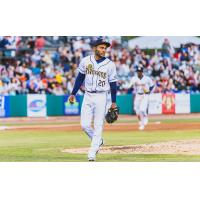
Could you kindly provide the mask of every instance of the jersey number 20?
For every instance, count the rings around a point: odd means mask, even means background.
[[[104,87],[105,85],[105,81],[99,80],[98,85],[99,86]]]

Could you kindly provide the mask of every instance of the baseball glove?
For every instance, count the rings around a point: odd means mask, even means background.
[[[117,121],[119,113],[119,107],[115,107],[117,108],[110,108],[107,113],[105,117],[105,118],[108,124],[109,123],[110,124],[115,122],[116,121]]]

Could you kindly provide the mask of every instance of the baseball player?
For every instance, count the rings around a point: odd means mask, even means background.
[[[94,54],[86,57],[82,59],[78,67],[79,73],[76,79],[74,87],[72,92],[69,98],[69,102],[72,103],[75,101],[75,96],[77,92],[85,80],[85,92],[81,110],[81,124],[82,128],[91,140],[91,146],[88,153],[88,161],[95,161],[96,157],[101,145],[103,145],[103,141],[102,134],[104,123],[105,116],[109,108],[116,108],[116,96],[117,88],[116,83],[117,79],[116,68],[115,64],[109,59],[105,57],[106,49],[110,47],[110,43],[105,41],[101,36],[93,44],[93,48]],[[92,121],[94,122],[94,126],[92,128]]]
[[[154,91],[154,84],[152,80],[148,77],[143,74],[143,68],[141,67],[137,67],[137,75],[132,78],[130,84],[131,87],[133,87],[135,95],[134,104],[134,109],[138,118],[139,122],[139,130],[143,130],[148,123],[148,116],[147,111],[149,98],[149,94]]]

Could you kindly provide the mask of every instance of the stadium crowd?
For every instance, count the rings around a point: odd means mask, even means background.
[[[0,95],[32,94],[38,93],[43,94],[51,94],[58,95],[69,94],[72,90],[73,85],[77,74],[77,68],[80,61],[83,57],[89,55],[92,50],[90,45],[95,37],[44,37],[40,36],[34,37],[13,37],[8,36],[4,37],[0,37]],[[118,94],[132,93],[129,83],[131,78],[134,74],[138,65],[144,67],[144,73],[153,78],[155,82],[156,86],[155,92],[160,92],[164,93],[171,92],[200,93],[200,49],[198,45],[192,44],[181,45],[179,49],[174,49],[166,38],[161,49],[150,53],[141,49],[137,46],[130,50],[120,41],[115,38],[111,38],[112,47],[108,49],[107,56],[115,62],[119,79],[118,82]],[[83,94],[84,87],[78,93]]]

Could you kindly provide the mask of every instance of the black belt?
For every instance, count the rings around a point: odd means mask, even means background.
[[[149,92],[147,93],[136,93],[139,95],[150,94]]]
[[[87,91],[85,92],[94,93],[105,93],[107,91]]]

